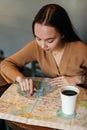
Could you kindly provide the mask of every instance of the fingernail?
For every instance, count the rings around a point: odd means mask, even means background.
[[[34,94],[30,93],[30,97],[31,96]]]

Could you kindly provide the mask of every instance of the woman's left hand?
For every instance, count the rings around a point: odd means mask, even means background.
[[[76,84],[76,77],[72,77],[64,76],[60,76],[55,78],[50,79],[50,82],[49,82],[51,85],[60,87],[61,86],[74,85]]]

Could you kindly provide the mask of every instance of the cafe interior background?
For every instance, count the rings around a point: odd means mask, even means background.
[[[33,40],[32,27],[32,22],[34,18],[34,17],[40,8],[44,5],[50,3],[55,3],[59,4],[65,8],[69,15],[78,35],[82,38],[83,41],[87,43],[87,0],[0,0],[0,50],[3,50],[4,52],[4,57],[7,57],[11,55],[20,49],[30,41]]]

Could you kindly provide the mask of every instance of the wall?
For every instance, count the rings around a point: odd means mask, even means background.
[[[87,15],[86,10],[87,0],[0,0],[0,49],[3,49],[6,57],[9,56],[14,53],[21,48],[29,41],[33,39],[32,30],[32,22],[34,17],[39,9],[44,5],[48,3],[57,3],[64,7],[67,10],[70,17],[74,26],[75,27],[77,32],[82,39],[83,40],[86,42],[87,42],[87,36],[86,38],[87,30],[86,24],[87,22]]]

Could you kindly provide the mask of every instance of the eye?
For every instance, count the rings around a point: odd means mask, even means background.
[[[37,37],[36,36],[36,40],[41,41],[41,39]]]
[[[51,39],[47,40],[48,43],[52,43],[54,40],[55,39]]]

